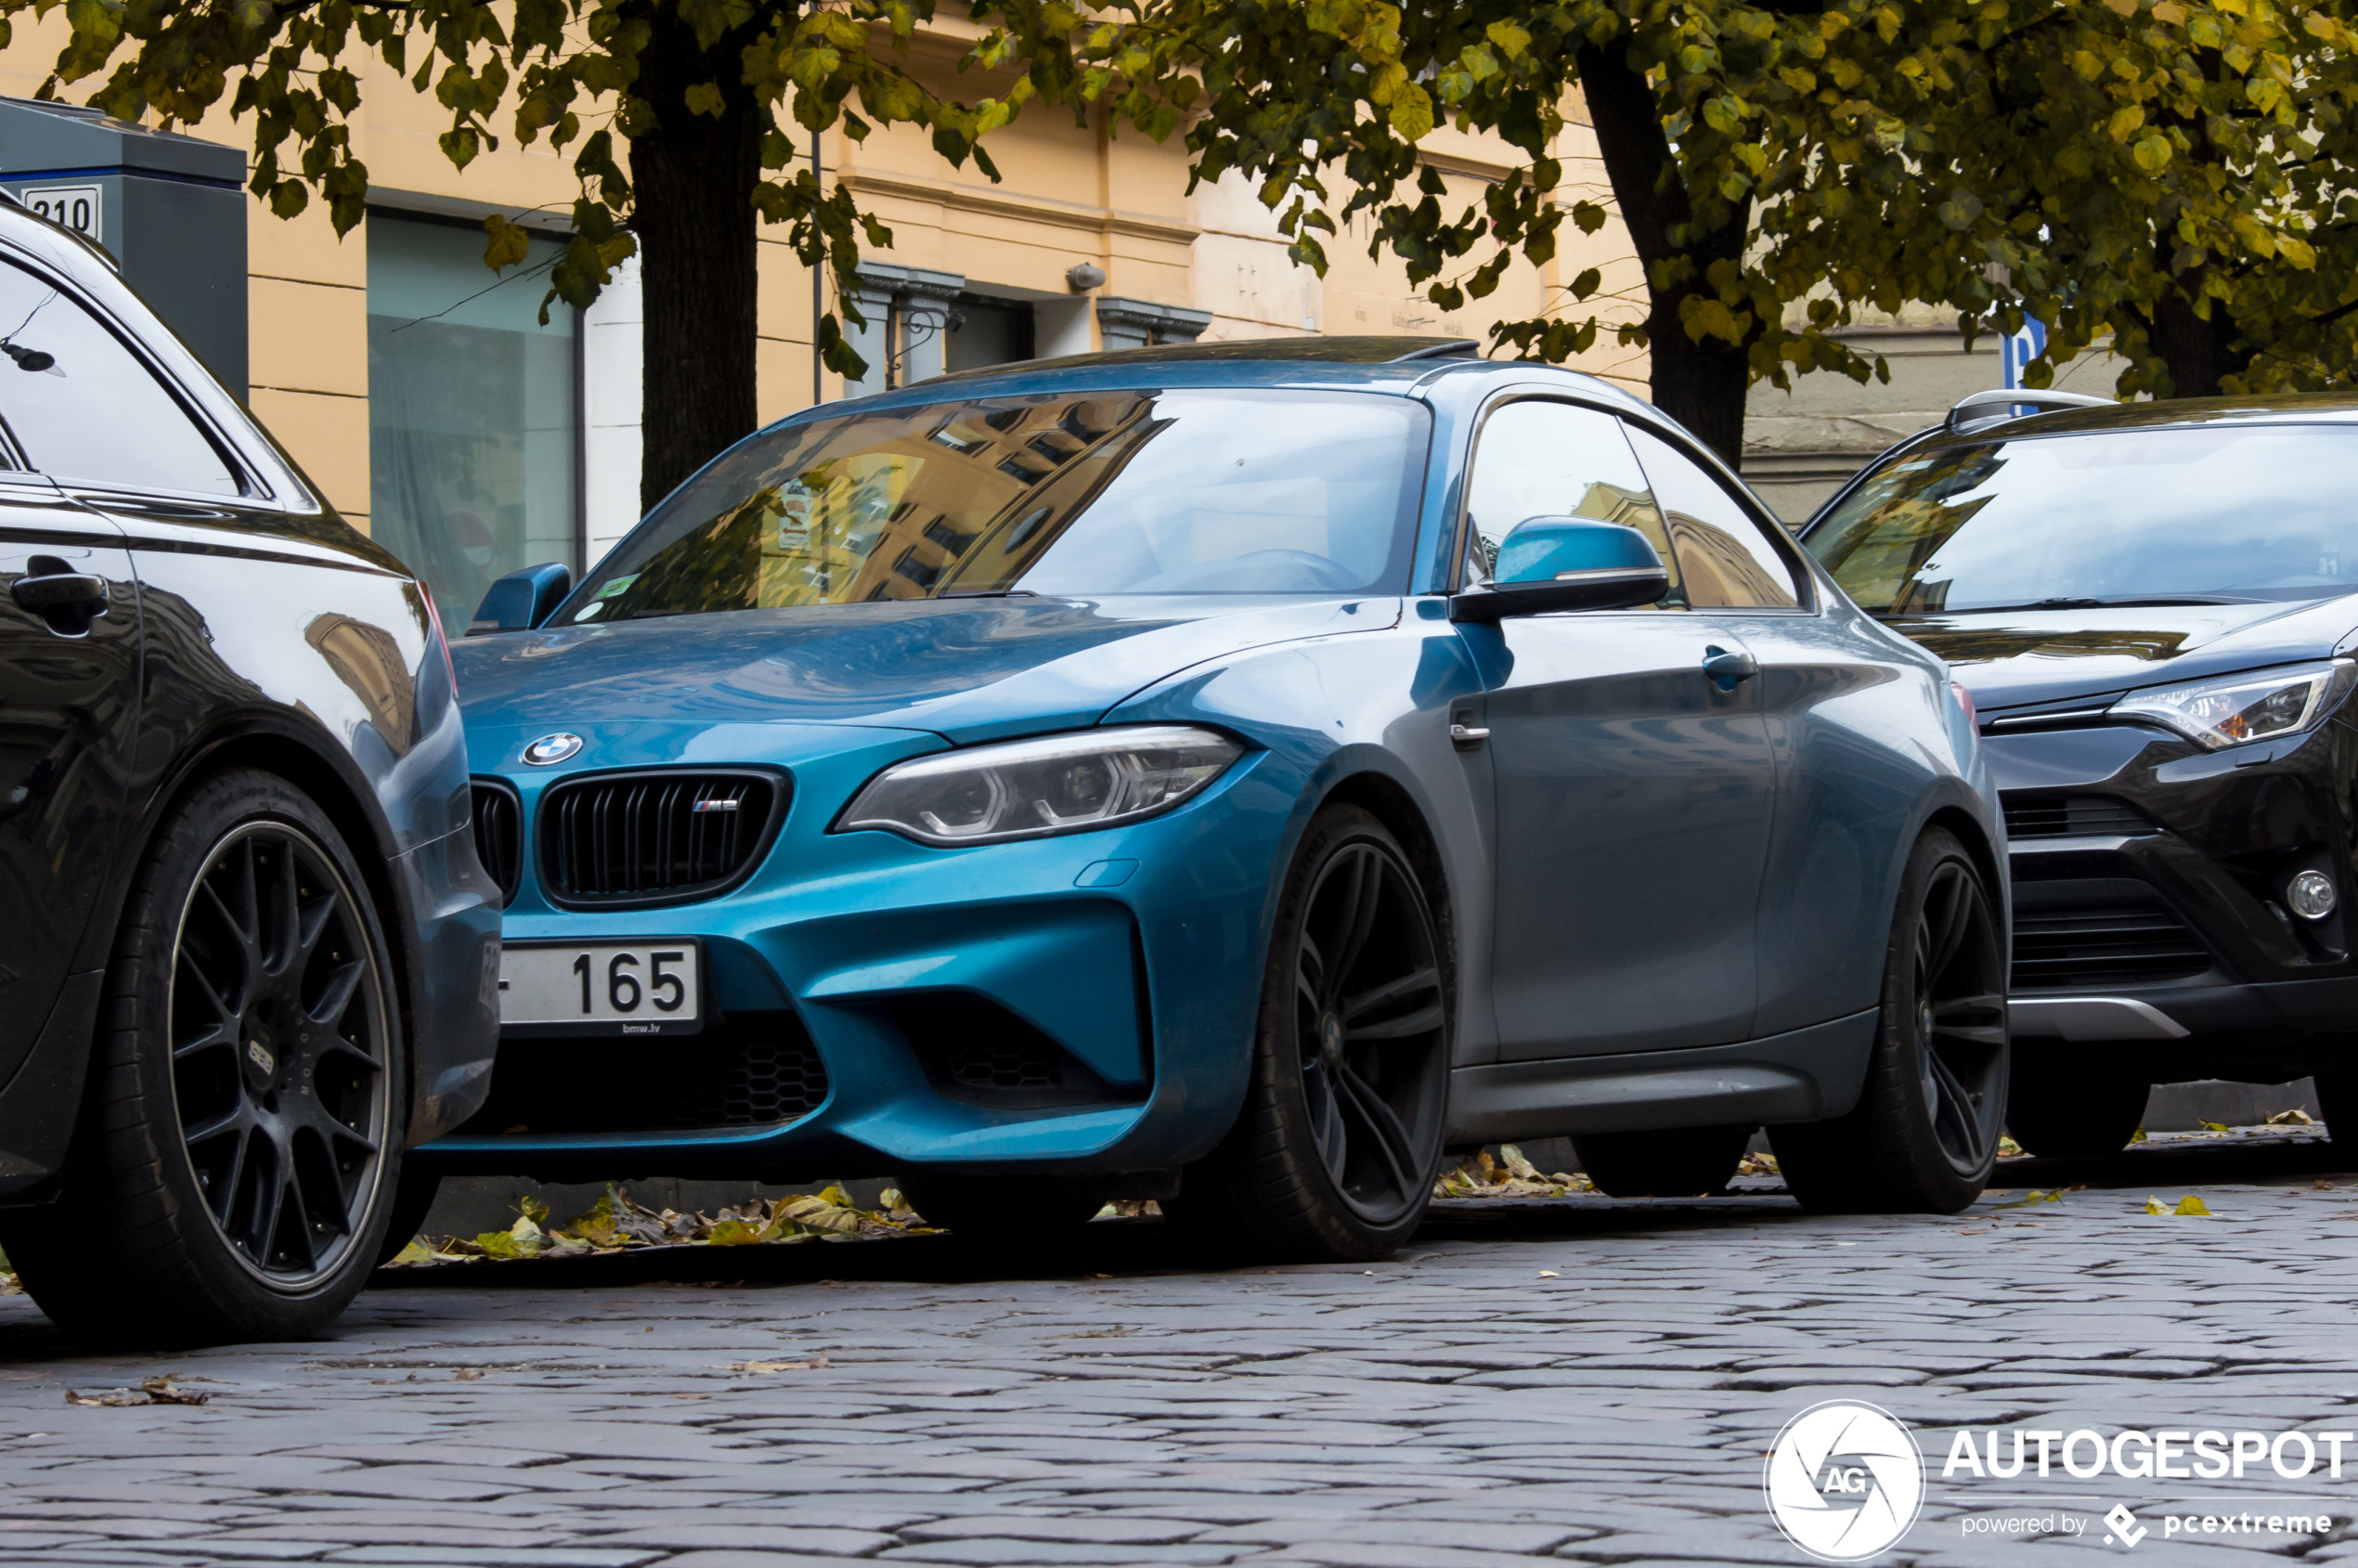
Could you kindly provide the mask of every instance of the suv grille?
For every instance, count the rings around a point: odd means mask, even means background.
[[[693,901],[719,894],[748,875],[773,834],[786,794],[782,781],[768,772],[668,771],[595,775],[556,782],[537,806],[539,865],[550,901],[565,906],[641,906]]]
[[[502,909],[512,901],[520,882],[521,867],[520,806],[514,790],[502,781],[477,778],[472,781],[472,810],[473,839],[480,862],[500,888]]]
[[[2022,798],[2010,794],[2002,798],[2009,837],[2018,839],[2088,836],[2116,837],[2147,836],[2160,831],[2157,825],[2131,804],[2109,797],[2091,795]]]
[[[827,1071],[798,1016],[774,1013],[737,1013],[697,1036],[652,1042],[626,1038],[554,1038],[505,1040],[499,1046],[489,1100],[461,1131],[463,1135],[675,1132],[784,1124],[815,1111],[827,1097]]]
[[[2173,914],[2157,907],[2129,907],[2017,913],[2015,923],[2013,976],[2017,989],[2059,989],[2130,985],[2196,976],[2211,967],[2211,958],[2194,933]]]

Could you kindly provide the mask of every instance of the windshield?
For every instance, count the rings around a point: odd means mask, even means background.
[[[2300,599],[2358,591],[2358,429],[2326,425],[2213,426],[1994,440],[1911,455],[1872,475],[1809,531],[1806,544],[1857,603],[1872,613],[1898,615],[2130,603]]]
[[[1182,390],[981,399],[857,414],[763,434],[735,448],[667,500],[590,574],[557,617],[561,624],[734,610],[966,595],[1258,594],[1406,591],[1417,486],[1431,421],[1422,405],[1391,395]]]

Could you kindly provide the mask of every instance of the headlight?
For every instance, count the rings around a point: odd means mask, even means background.
[[[2336,708],[2352,685],[2355,667],[2347,660],[2234,676],[2185,686],[2133,693],[2114,705],[2108,716],[2153,718],[2213,750],[2298,733],[2313,728]]]
[[[995,842],[1092,830],[1134,821],[1175,806],[1206,787],[1242,754],[1243,746],[1217,732],[1184,726],[1139,726],[1058,735],[926,757],[891,767],[868,783],[839,819],[835,831],[886,829],[934,846]]]

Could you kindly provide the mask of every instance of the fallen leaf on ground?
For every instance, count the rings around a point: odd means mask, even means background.
[[[1545,1270],[1538,1273],[1537,1277],[1542,1278],[1560,1278],[1560,1272],[1552,1270]]]
[[[211,1397],[207,1393],[182,1391],[165,1377],[151,1377],[145,1380],[137,1391],[123,1388],[87,1394],[68,1388],[64,1402],[73,1405],[119,1407],[155,1405],[203,1406]]]
[[[459,1367],[454,1374],[454,1380],[480,1380],[484,1375],[481,1369],[473,1367]]]
[[[2302,1109],[2295,1107],[2268,1117],[2266,1121],[2268,1125],[2314,1125],[2314,1120]]]
[[[2188,1195],[2181,1199],[2174,1208],[2166,1208],[2157,1197],[2149,1196],[2145,1207],[2145,1212],[2150,1215],[2210,1216],[2211,1212],[2198,1197]]]
[[[826,1355],[823,1352],[807,1359],[792,1360],[751,1361],[731,1364],[728,1369],[742,1373],[767,1374],[796,1370],[823,1368],[830,1366]]]
[[[2032,1189],[2022,1199],[1994,1205],[1995,1210],[2020,1208],[2040,1203],[2061,1202],[2062,1189],[2048,1190]]]

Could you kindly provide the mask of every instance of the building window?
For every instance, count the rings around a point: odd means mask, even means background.
[[[463,625],[493,579],[518,567],[553,560],[581,567],[581,398],[577,312],[554,303],[545,327],[538,320],[549,266],[563,253],[560,240],[535,237],[524,266],[494,275],[484,266],[482,229],[375,211],[367,219],[371,534],[428,582],[449,620]]]
[[[1035,356],[1033,309],[1030,304],[986,298],[962,294],[951,308],[945,352],[946,369],[952,371],[974,369],[1030,359]]]

